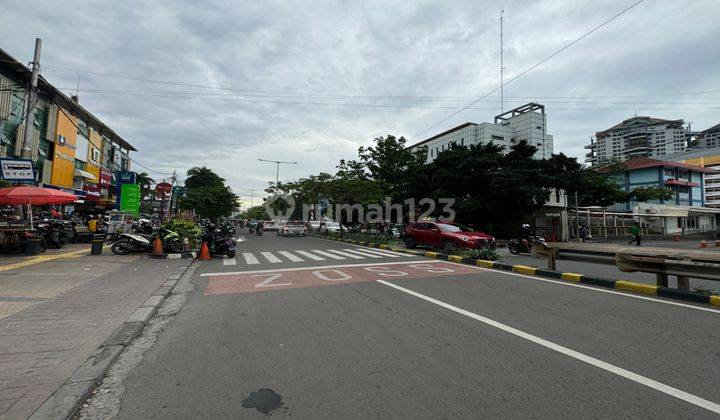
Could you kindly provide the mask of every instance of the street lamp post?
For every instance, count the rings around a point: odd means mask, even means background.
[[[272,160],[260,159],[259,157],[258,161],[266,162],[271,163],[275,163],[276,165],[276,184],[275,182],[276,189],[279,182],[279,168],[281,164],[298,164],[298,162],[292,161],[280,161]]]

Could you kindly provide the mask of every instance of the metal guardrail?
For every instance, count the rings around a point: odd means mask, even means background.
[[[541,245],[537,245],[532,248],[531,254],[538,258],[547,258],[549,270],[556,270],[556,263],[557,259],[591,262],[618,266],[619,271],[628,272],[643,272],[657,274],[657,286],[668,286],[668,276],[676,276],[678,281],[678,288],[682,290],[689,290],[689,278],[697,278],[716,281],[720,281],[720,252],[675,249],[667,248],[648,248],[628,247],[605,244],[588,244],[550,243],[545,247]]]

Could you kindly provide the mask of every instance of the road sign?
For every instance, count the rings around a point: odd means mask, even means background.
[[[172,189],[172,185],[169,183],[164,182],[156,185],[155,189],[158,194],[165,194],[170,193]]]

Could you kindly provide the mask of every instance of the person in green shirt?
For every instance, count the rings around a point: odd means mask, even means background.
[[[634,223],[629,229],[629,231],[633,237],[629,242],[631,245],[634,241],[638,247],[639,246],[641,245],[641,231],[638,222],[634,222]]]

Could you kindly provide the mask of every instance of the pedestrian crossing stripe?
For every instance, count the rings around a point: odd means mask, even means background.
[[[294,251],[298,254],[299,254],[312,260],[321,261],[319,260],[324,260],[326,259],[322,257],[311,253],[306,251],[298,250]]]
[[[342,260],[346,258],[341,256],[340,256],[323,251],[319,250],[312,250],[312,252],[334,259],[338,260]]]
[[[280,259],[270,252],[260,252],[261,255],[271,263],[282,263],[282,260]]]
[[[364,257],[354,254],[342,251],[341,250],[331,249],[332,250],[328,250],[328,252],[353,259],[363,259]]]
[[[300,262],[304,261],[303,259],[287,251],[279,251],[277,252],[291,261],[294,262]]]
[[[364,256],[371,258],[381,258],[383,257],[374,254],[362,252],[361,250],[353,249],[343,249],[343,251]]]
[[[411,255],[376,249],[354,248],[346,248],[344,249],[312,250],[274,251],[261,251],[254,254],[250,252],[245,252],[238,255],[237,259],[233,258],[223,257],[221,262],[225,266],[234,266],[243,263],[247,265],[256,265],[260,264],[264,261],[274,264],[311,261],[340,260],[351,259],[355,260],[364,259],[396,258],[401,257],[413,257]]]

